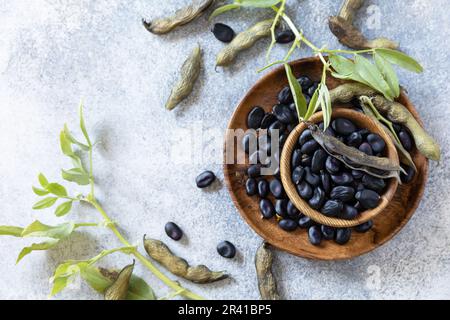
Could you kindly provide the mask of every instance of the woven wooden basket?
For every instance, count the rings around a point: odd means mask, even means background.
[[[307,128],[307,124],[301,123],[290,134],[286,142],[282,152],[280,167],[281,179],[286,192],[289,198],[301,212],[318,223],[333,227],[342,228],[354,227],[372,219],[384,210],[392,199],[398,187],[398,180],[394,178],[389,179],[386,190],[382,196],[379,206],[373,209],[364,211],[355,220],[347,220],[336,218],[328,217],[310,207],[308,203],[299,196],[297,189],[291,178],[291,158],[299,137],[302,132]],[[337,117],[346,118],[350,120],[361,128],[367,128],[368,130],[381,136],[386,143],[387,157],[391,159],[395,164],[399,164],[399,158],[395,147],[390,138],[379,124],[362,113],[353,110],[342,108],[337,108],[333,110],[332,119]],[[323,119],[323,115],[320,111],[308,120],[313,123],[320,123]]]

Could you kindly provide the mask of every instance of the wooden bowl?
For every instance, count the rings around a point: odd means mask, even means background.
[[[418,171],[413,180],[408,185],[399,185],[392,200],[385,209],[373,219],[374,225],[371,230],[363,234],[353,232],[351,239],[346,245],[341,246],[331,241],[322,241],[321,246],[314,246],[309,243],[307,231],[303,229],[298,229],[293,232],[286,232],[280,229],[275,219],[266,220],[262,219],[259,209],[259,198],[247,196],[245,186],[247,165],[238,163],[236,150],[242,149],[241,143],[231,144],[231,139],[236,140],[227,133],[225,137],[226,141],[224,151],[224,179],[233,201],[242,217],[256,233],[276,248],[301,257],[324,260],[339,260],[353,258],[371,251],[387,242],[399,232],[409,220],[414,213],[422,197],[428,175],[428,160],[414,149],[411,154]],[[262,107],[268,112],[277,101],[278,92],[287,85],[287,81],[284,68],[280,67],[270,72],[260,79],[247,93],[235,110],[228,124],[228,130],[247,130],[246,118],[252,107],[258,105]],[[322,74],[322,62],[317,58],[305,58],[291,63],[294,74],[298,77],[304,75],[319,82]],[[417,121],[422,122],[416,110],[405,94],[403,92],[398,100],[410,111]],[[326,85],[331,89],[345,82],[328,76]],[[226,162],[227,155],[234,150],[234,163]],[[233,150],[229,150],[232,146]]]
[[[392,199],[398,187],[398,180],[394,178],[389,179],[385,192],[381,196],[380,204],[376,208],[362,212],[357,218],[350,220],[329,217],[316,210],[312,209],[307,202],[301,198],[297,191],[296,185],[292,182],[291,173],[292,173],[291,162],[292,154],[297,144],[300,135],[307,127],[306,123],[301,123],[291,132],[283,148],[280,165],[280,170],[282,183],[289,198],[300,211],[311,218],[318,223],[338,228],[345,228],[357,226],[374,218],[386,208],[388,204]],[[386,155],[394,164],[399,165],[399,160],[395,145],[393,143],[382,127],[378,125],[375,121],[362,113],[349,109],[339,108],[332,111],[332,119],[337,118],[345,118],[350,120],[360,128],[366,128],[371,132],[380,135],[386,143]],[[323,121],[323,112],[318,112],[309,121],[316,124]]]

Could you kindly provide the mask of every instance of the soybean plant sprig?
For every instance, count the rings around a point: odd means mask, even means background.
[[[38,179],[40,187],[32,187],[36,196],[45,197],[32,207],[36,210],[42,210],[52,207],[59,200],[64,201],[55,209],[55,215],[59,217],[67,215],[71,211],[73,202],[83,202],[92,206],[103,217],[104,223],[79,222],[81,223],[68,222],[53,226],[46,225],[37,220],[25,228],[10,226],[0,226],[0,235],[19,237],[30,237],[44,238],[48,240],[23,248],[18,257],[17,262],[21,261],[25,256],[36,250],[46,250],[54,248],[59,242],[68,238],[79,228],[88,227],[108,227],[122,244],[123,247],[105,250],[92,259],[81,261],[71,260],[63,263],[57,267],[51,280],[53,284],[51,295],[55,295],[65,288],[73,279],[78,274],[90,284],[97,291],[104,292],[111,282],[98,268],[92,266],[106,256],[119,252],[133,256],[173,291],[169,295],[170,297],[180,295],[190,299],[203,299],[202,297],[184,288],[177,282],[170,279],[164,274],[147,258],[121,234],[116,224],[110,217],[95,196],[95,185],[93,159],[94,146],[86,128],[82,104],[79,109],[80,127],[86,142],[81,142],[73,136],[66,125],[60,135],[60,143],[62,152],[72,160],[74,168],[67,170],[62,170],[62,178],[67,181],[75,183],[80,186],[90,186],[90,193],[86,196],[80,194],[76,196],[70,196],[66,188],[58,183],[50,183],[43,174],[39,174]],[[133,275],[130,284],[129,297],[143,299],[156,299],[153,291],[143,280]],[[87,152],[89,167],[87,171],[80,157],[74,150],[74,146],[78,147],[80,152]]]

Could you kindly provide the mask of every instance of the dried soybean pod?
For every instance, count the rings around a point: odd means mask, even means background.
[[[376,108],[387,116],[388,119],[393,122],[402,124],[408,128],[414,138],[416,146],[420,153],[432,160],[439,161],[441,152],[439,144],[429,135],[415,119],[405,106],[397,102],[392,102],[377,94],[373,99],[373,103]]]
[[[357,11],[363,4],[364,0],[345,0],[339,12],[338,16],[331,16],[329,19],[329,27],[332,32],[338,39],[341,43],[351,48],[358,49],[384,48],[397,49],[398,45],[397,43],[385,38],[379,38],[372,40],[368,40],[353,24],[354,17]]]
[[[228,275],[221,271],[217,272],[212,271],[207,267],[203,265],[191,266],[182,258],[175,256],[165,244],[158,240],[144,238],[144,246],[146,251],[150,257],[159,263],[174,275],[178,276],[190,281],[201,284],[215,282],[227,278]]]
[[[273,23],[273,19],[270,19],[259,22],[249,29],[240,33],[225,47],[221,50],[217,56],[216,66],[226,66],[230,65],[241,51],[251,48],[259,39],[270,36],[271,34],[271,27]]]
[[[171,31],[177,27],[187,24],[202,15],[205,11],[215,0],[195,0],[192,4],[185,7],[176,11],[174,15],[164,18],[159,19],[149,22],[143,20],[143,24],[146,29],[150,32],[156,34],[165,34]]]
[[[364,84],[359,83],[355,82],[348,82],[337,87],[331,90],[330,91],[331,104],[340,103],[347,103],[351,102],[354,97],[363,95],[370,96],[376,94],[376,90]]]
[[[131,277],[134,269],[135,261],[133,264],[126,266],[118,275],[114,282],[110,287],[105,290],[104,294],[105,300],[125,300],[127,296]]]
[[[409,152],[404,148],[402,144],[398,142],[396,138],[389,128],[384,125],[383,123],[379,122],[376,116],[375,115],[370,108],[363,103],[361,105],[364,113],[375,121],[377,121],[378,123],[389,136],[390,137],[398,152],[399,158],[401,162],[413,168],[416,173],[417,169],[413,160]]]
[[[188,58],[184,63],[181,69],[180,79],[179,80],[172,89],[171,94],[166,104],[166,109],[171,110],[175,108],[178,104],[190,95],[198,78],[200,74],[201,67],[202,61],[202,55],[200,46],[197,45]]]
[[[273,257],[273,253],[266,242],[263,242],[259,248],[256,253],[255,259],[255,263],[259,289],[262,300],[281,300],[277,289],[277,285],[276,280],[272,272]]]

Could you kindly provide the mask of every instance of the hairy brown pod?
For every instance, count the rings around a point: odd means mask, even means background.
[[[127,296],[131,278],[134,268],[134,261],[133,264],[127,266],[120,272],[111,286],[105,290],[104,294],[105,300],[125,300]]]
[[[238,34],[231,42],[221,50],[217,56],[216,63],[217,66],[228,66],[235,60],[237,56],[240,52],[250,48],[260,39],[271,35],[271,27],[273,23],[273,19],[269,19],[260,22],[256,24],[250,28]]]
[[[256,253],[255,260],[255,264],[260,294],[262,300],[281,300],[277,289],[277,285],[276,280],[272,272],[273,257],[273,253],[269,246],[266,242],[264,242],[258,249]]]
[[[192,92],[195,84],[200,74],[202,61],[202,55],[201,51],[200,46],[197,45],[187,59],[183,64],[180,74],[180,78],[174,86],[172,90],[169,98],[166,104],[166,109],[171,110],[175,108],[178,104],[189,96]]]
[[[196,283],[209,283],[221,280],[226,278],[229,276],[222,271],[218,272],[212,271],[207,267],[203,265],[194,266],[190,266],[186,260],[177,256],[172,253],[166,244],[158,240],[144,238],[144,246],[146,251],[150,257],[160,263],[162,266],[175,275]]]
[[[177,27],[187,24],[202,15],[205,11],[215,0],[194,0],[194,2],[187,6],[176,11],[174,15],[168,17],[157,19],[153,21],[149,22],[143,20],[143,24],[146,29],[150,32],[156,34],[165,34],[171,31]]]

